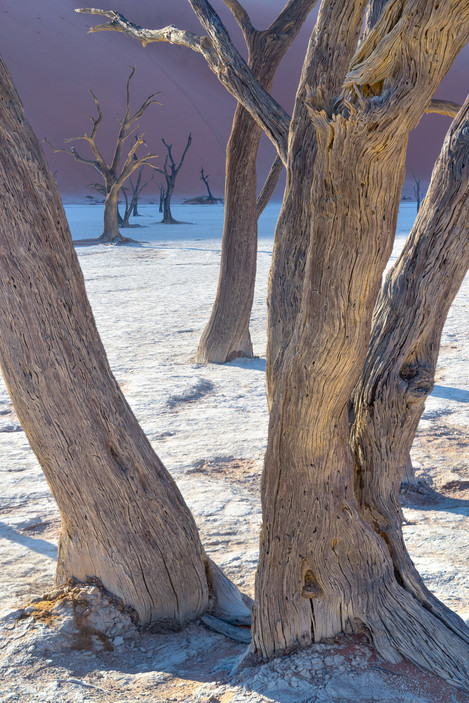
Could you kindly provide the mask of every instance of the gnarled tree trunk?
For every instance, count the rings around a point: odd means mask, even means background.
[[[382,535],[388,546],[399,582],[431,611],[469,641],[469,633],[460,619],[433,596],[424,585],[407,552],[402,533],[402,513],[399,502],[399,488],[407,467],[407,461],[426,399],[433,388],[435,370],[443,327],[451,304],[469,267],[469,230],[467,208],[469,193],[469,176],[467,166],[469,154],[469,97],[459,115],[450,128],[434,170],[430,187],[411,233],[398,260],[388,275],[375,307],[372,336],[363,370],[353,396],[353,424],[351,438],[355,459],[356,494],[362,515],[378,534]]]
[[[2,372],[23,429],[43,469],[62,516],[56,579],[59,584],[71,576],[81,580],[96,576],[106,588],[136,610],[142,623],[157,622],[176,627],[201,615],[206,610],[214,566],[205,556],[194,520],[171,476],[157,457],[136,420],[112,374],[96,328],[58,192],[38,142],[24,116],[22,106],[4,64],[0,59],[0,193],[3,210],[0,226],[0,356]]]
[[[371,333],[372,312],[383,272],[392,248],[402,183],[408,134],[428,108],[435,91],[469,34],[469,3],[465,0],[378,0],[375,4],[379,18],[355,51],[363,25],[366,0],[323,1],[307,55],[292,121],[262,87],[240,56],[211,5],[204,0],[188,0],[207,35],[200,36],[173,27],[146,31],[115,11],[83,10],[110,18],[110,24],[95,28],[121,31],[144,41],[167,41],[188,46],[202,54],[219,79],[260,124],[287,166],[287,187],[276,236],[269,305],[268,385],[271,410],[268,444],[262,483],[263,525],[260,546],[253,639],[254,651],[263,658],[341,632],[367,628],[378,651],[394,662],[402,655],[462,686],[469,687],[469,653],[464,633],[447,626],[398,581],[387,542],[361,515],[354,487],[354,465],[349,443],[348,402],[364,364]],[[227,2],[245,22],[246,16],[239,2]]]
[[[372,313],[384,268],[391,252],[404,173],[407,135],[421,115],[464,40],[469,20],[469,7],[412,2],[403,11],[393,2],[387,4],[383,17],[358,50],[338,100],[325,79],[309,82],[315,66],[305,72],[310,94],[307,103],[317,138],[313,168],[308,163],[303,173],[289,161],[286,196],[279,222],[271,284],[269,327],[269,383],[271,410],[268,445],[262,483],[263,524],[256,587],[256,600],[253,638],[255,651],[263,657],[343,632],[367,628],[378,651],[393,662],[404,656],[462,686],[469,685],[469,651],[466,644],[467,630],[448,627],[399,582],[386,540],[362,518],[354,489],[354,466],[348,443],[348,400],[364,364],[370,336]],[[322,8],[311,46],[311,57],[322,50],[321,36],[326,43],[329,78],[343,60],[348,64],[347,46],[353,46],[351,32],[360,30],[365,3],[331,4]],[[383,64],[377,62],[379,38],[384,36],[382,50],[389,53],[389,37],[398,22],[410,29],[408,49],[409,58],[425,36],[425,67],[419,73],[412,60],[399,62],[399,72],[384,90],[381,80]],[[303,144],[310,130],[300,104],[292,122],[289,157],[296,142]],[[458,26],[451,39],[442,49],[441,37],[446,28]],[[310,185],[309,199],[300,207],[298,197]]]

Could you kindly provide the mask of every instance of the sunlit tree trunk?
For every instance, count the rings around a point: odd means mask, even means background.
[[[440,69],[430,77],[427,71],[413,76],[414,99],[399,111],[378,98],[384,85],[374,80],[374,70],[362,69],[374,35],[364,42],[349,70],[350,91],[342,89],[342,100],[333,99],[324,84],[315,93],[309,81],[306,103],[315,132],[314,167],[308,162],[304,171],[289,160],[286,193],[277,231],[270,290],[268,379],[271,409],[268,444],[262,483],[263,523],[256,586],[254,649],[262,658],[345,631],[354,632],[367,628],[378,651],[393,662],[403,655],[464,687],[469,683],[468,629],[462,624],[448,626],[443,618],[434,615],[397,576],[388,542],[382,533],[363,519],[354,489],[354,464],[349,446],[348,401],[364,364],[370,337],[372,313],[382,274],[391,253],[403,180],[408,132],[428,103],[457,46],[441,50],[439,25],[448,22],[449,6],[428,8],[422,2],[413,21],[426,36],[428,56],[435,51]],[[333,50],[339,49],[346,60],[346,36],[361,25],[360,3],[350,4],[348,12],[332,3],[320,13],[318,34],[322,23],[334,28]],[[310,134],[304,109],[298,105],[289,144],[307,143]],[[394,25],[392,2],[377,33]],[[376,475],[381,484],[374,499],[379,500],[386,483],[379,466]],[[381,441],[389,428],[389,420],[378,428],[377,442]],[[313,36],[311,56],[317,52],[321,39]],[[356,81],[361,70],[370,77],[358,86]],[[337,67],[329,51],[330,73]]]
[[[352,447],[354,451],[356,494],[362,515],[378,534],[383,536],[389,548],[395,571],[401,584],[447,624],[469,636],[461,620],[439,602],[425,587],[408,554],[402,534],[402,513],[399,501],[399,490],[402,479],[407,477],[408,458],[425,401],[432,390],[442,331],[450,306],[469,268],[469,229],[467,207],[469,184],[467,161],[469,154],[469,98],[449,131],[439,158],[435,166],[430,187],[412,231],[398,260],[388,275],[375,307],[371,339],[365,364],[353,395]]]
[[[41,465],[60,512],[61,524],[56,581],[59,585],[71,576],[85,582],[90,576],[99,579],[106,588],[136,610],[142,624],[154,623],[167,627],[178,627],[206,611],[210,591],[218,603],[218,592],[239,600],[238,592],[205,555],[193,518],[174,482],[143,433],[112,374],[87,298],[82,273],[73,247],[59,193],[38,142],[23,114],[23,108],[3,62],[0,58],[0,197],[4,214],[0,220],[0,358],[2,373],[23,429]],[[226,616],[232,605],[220,608]]]

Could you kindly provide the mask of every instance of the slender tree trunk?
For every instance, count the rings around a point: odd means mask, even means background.
[[[171,201],[174,190],[174,185],[169,183],[164,193],[164,196],[162,200],[163,211],[163,215],[162,224],[178,224],[178,221],[173,218],[171,210]]]
[[[231,133],[227,148],[225,191],[225,207],[220,269],[217,294],[210,318],[200,340],[196,356],[197,362],[209,362],[222,363],[239,356],[252,357],[252,345],[249,330],[249,324],[255,285],[257,254],[257,223],[256,192],[257,182],[256,163],[261,131],[247,111],[238,104],[235,114]]]
[[[225,190],[225,211],[218,287],[210,318],[200,340],[196,355],[196,361],[222,363],[239,356],[251,357],[253,353],[249,327],[255,285],[257,258],[257,224],[259,213],[256,202],[257,176],[256,169],[257,153],[262,130],[242,106],[238,105],[234,116],[231,134],[227,147]],[[270,90],[276,70],[289,47],[297,35],[307,16],[316,3],[312,2],[301,10],[281,36],[269,34],[269,30],[253,34],[250,41],[248,62],[259,82],[266,90]],[[274,172],[278,179],[279,169]],[[262,210],[266,203],[262,202]]]
[[[443,327],[448,311],[469,267],[469,230],[467,214],[467,202],[469,195],[469,177],[466,166],[469,153],[469,97],[451,127],[434,170],[429,190],[413,229],[398,260],[388,276],[376,304],[372,336],[365,364],[353,396],[353,414],[352,443],[355,459],[356,491],[361,513],[374,530],[383,536],[388,546],[399,582],[430,610],[469,641],[469,632],[460,619],[433,596],[424,585],[407,552],[402,533],[402,513],[399,502],[399,487],[407,469],[407,461],[426,399],[433,388],[435,370]]]
[[[207,562],[194,521],[172,478],[153,451],[113,377],[95,325],[58,192],[38,142],[24,116],[22,106],[5,66],[0,58],[0,97],[4,108],[0,114],[0,186],[3,215],[0,221],[0,355],[2,372],[23,428],[43,470],[59,508],[62,520],[56,581],[60,584],[71,575],[83,581],[92,576],[99,578],[107,589],[135,608],[142,623],[161,622],[176,626],[201,615],[208,603]]]

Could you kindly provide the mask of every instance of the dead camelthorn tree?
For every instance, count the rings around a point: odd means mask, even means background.
[[[393,243],[404,176],[408,135],[432,104],[433,95],[469,36],[469,2],[465,0],[394,0],[371,2],[375,20],[365,25],[367,0],[323,0],[307,51],[292,117],[272,98],[234,46],[217,13],[207,0],[188,0],[203,29],[202,36],[172,27],[151,30],[135,25],[115,11],[87,10],[110,18],[110,24],[95,28],[121,31],[143,42],[162,41],[185,45],[200,53],[225,87],[236,97],[270,138],[287,169],[286,189],[276,230],[269,293],[267,372],[270,420],[261,492],[263,515],[253,628],[253,652],[263,659],[339,633],[367,631],[377,650],[391,662],[403,656],[463,687],[469,687],[469,631],[456,617],[449,619],[399,575],[405,559],[376,522],[363,516],[362,496],[356,486],[356,468],[349,442],[349,401],[365,364],[371,337],[373,309]],[[428,275],[424,266],[414,271],[412,286],[425,288]],[[228,3],[245,27],[248,18],[239,2]],[[412,388],[412,362],[402,367],[402,380]],[[379,478],[396,469],[384,462],[373,468]],[[380,422],[376,442],[384,441],[389,425]],[[461,147],[467,149],[467,125],[461,128]],[[464,178],[462,158],[456,178]]]
[[[76,161],[92,166],[97,169],[103,178],[106,196],[104,210],[104,226],[102,234],[96,241],[102,243],[122,243],[132,241],[122,236],[119,231],[117,214],[120,190],[128,178],[138,169],[143,166],[152,166],[151,161],[158,156],[150,154],[138,157],[136,153],[138,148],[145,144],[143,136],[138,136],[121,164],[123,156],[125,143],[129,136],[134,133],[136,123],[143,115],[149,106],[158,102],[155,97],[157,93],[150,95],[136,111],[132,113],[130,103],[130,83],[136,70],[134,66],[126,82],[126,110],[120,125],[113,157],[109,166],[96,143],[97,134],[102,120],[102,113],[99,101],[90,89],[97,111],[97,117],[91,117],[92,127],[91,132],[80,137],[69,138],[65,142],[86,141],[95,159],[88,159],[79,154],[75,146],[68,149],[57,149],[46,139],[55,152],[63,152],[72,155]]]
[[[421,179],[416,177],[415,175],[413,176],[414,182],[414,194],[416,201],[417,214],[419,212],[421,203]]]
[[[176,628],[203,614],[214,597],[215,614],[227,620],[249,623],[250,615],[237,590],[206,555],[202,547],[195,522],[176,485],[147,440],[113,376],[95,324],[59,194],[38,141],[24,115],[22,105],[4,63],[0,57],[0,195],[3,207],[0,222],[0,368],[23,428],[45,474],[61,515],[56,583],[61,584],[73,576],[82,582],[93,576],[135,609],[143,625],[152,622],[167,628]]]
[[[201,167],[201,179],[204,183],[207,189],[208,196],[203,200],[208,203],[217,203],[218,199],[214,197],[211,191],[209,181],[209,175],[205,173],[203,167]]]
[[[171,211],[171,201],[174,191],[177,176],[183,164],[186,154],[192,142],[192,135],[189,134],[185,148],[177,166],[172,153],[172,144],[168,144],[163,137],[162,141],[167,150],[167,154],[164,163],[163,170],[154,166],[155,170],[165,176],[166,188],[162,185],[160,193],[160,209],[163,213],[162,224],[179,224],[173,217]]]

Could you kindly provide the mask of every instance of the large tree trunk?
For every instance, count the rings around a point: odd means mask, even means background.
[[[239,104],[234,116],[230,138],[227,147],[225,190],[225,210],[218,287],[210,318],[200,340],[196,355],[196,361],[222,363],[239,356],[251,357],[253,353],[249,327],[255,285],[257,258],[257,223],[259,215],[256,200],[257,179],[256,166],[258,147],[262,131],[248,112]],[[266,90],[270,90],[276,70],[316,2],[308,2],[292,16],[289,26],[278,32],[254,32],[247,37],[249,48],[248,63],[259,82]],[[274,172],[277,179],[280,172],[277,168]]]
[[[366,627],[379,653],[394,662],[402,655],[462,686],[469,686],[469,652],[461,637],[448,628],[399,583],[386,541],[361,517],[354,489],[354,466],[348,442],[348,400],[364,364],[370,336],[372,313],[383,270],[391,252],[403,179],[408,132],[417,122],[462,43],[463,30],[441,49],[441,30],[457,20],[450,16],[450,3],[430,8],[423,1],[412,9],[412,27],[425,34],[426,53],[437,57],[430,71],[412,74],[412,94],[407,93],[406,107],[375,97],[384,86],[353,86],[339,102],[320,80],[312,84],[308,104],[317,139],[314,167],[304,161],[304,172],[289,161],[286,196],[276,235],[276,247],[271,282],[268,375],[271,410],[269,437],[262,483],[263,527],[261,535],[253,639],[255,652],[264,657],[346,631],[357,632]],[[340,51],[346,62],[351,30],[360,28],[365,3],[350,3],[348,14],[340,3],[333,3],[320,12],[318,36],[312,38],[312,57],[323,35],[329,58],[329,77],[337,64],[330,50]],[[311,131],[300,105],[293,120],[296,130],[290,135],[290,155],[295,143],[304,144]],[[389,3],[389,11],[378,31],[391,31],[402,15],[394,15],[396,3]],[[322,24],[336,36],[332,48],[321,30]],[[415,64],[399,66],[404,84]],[[361,67],[364,53],[375,48],[368,43],[356,63]],[[299,203],[309,185],[309,198]]]
[[[208,588],[205,567],[207,562],[193,518],[175,484],[149,444],[112,375],[85,292],[82,274],[73,248],[61,200],[38,142],[24,116],[22,106],[3,63],[0,59],[0,198],[4,212],[0,222],[0,330],[0,353],[2,372],[23,428],[45,474],[60,511],[62,521],[56,579],[59,584],[72,575],[82,581],[92,576],[99,578],[107,589],[135,608],[142,623],[161,621],[178,626],[201,615],[207,606]]]
[[[351,438],[355,459],[356,493],[362,515],[378,534],[383,536],[388,546],[399,582],[429,609],[469,641],[469,632],[460,619],[433,596],[424,585],[407,552],[402,533],[402,513],[399,502],[399,487],[407,469],[407,461],[426,398],[433,388],[435,370],[443,327],[451,304],[469,267],[469,232],[467,208],[469,193],[469,174],[466,166],[469,153],[469,97],[450,129],[435,167],[429,189],[413,229],[398,260],[386,279],[375,307],[372,336],[365,364],[353,396],[353,424]]]

